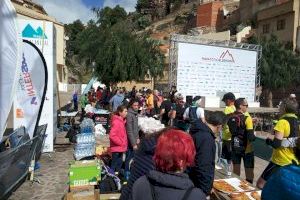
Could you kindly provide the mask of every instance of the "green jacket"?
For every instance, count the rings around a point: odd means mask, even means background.
[[[82,108],[86,108],[85,107],[89,102],[87,96],[83,95],[82,95],[80,99],[80,104]]]

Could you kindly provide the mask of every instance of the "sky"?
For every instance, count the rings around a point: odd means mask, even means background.
[[[131,12],[135,10],[135,7],[137,0],[33,0],[33,2],[37,3],[43,6],[49,16],[51,16],[57,19],[57,21],[64,23],[71,23],[78,19],[85,23],[91,19],[95,19],[95,16],[91,10],[91,8],[96,7],[100,7],[100,8],[108,6],[109,7],[115,7],[117,4],[124,8],[127,12]]]

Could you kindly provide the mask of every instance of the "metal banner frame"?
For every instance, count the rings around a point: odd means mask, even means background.
[[[243,43],[237,43],[233,41],[220,41],[207,39],[203,39],[196,36],[182,35],[176,34],[172,34],[170,38],[169,64],[169,87],[176,86],[177,84],[177,78],[178,56],[178,43],[184,43],[197,44],[211,46],[230,48],[236,49],[240,49],[252,51],[256,51],[257,53],[256,75],[256,79],[255,82],[256,86],[255,91],[256,93],[256,89],[261,86],[260,66],[262,55],[262,46],[260,45],[251,44]],[[257,102],[259,98],[255,95],[256,99]]]

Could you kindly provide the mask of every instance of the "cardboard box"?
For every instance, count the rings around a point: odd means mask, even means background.
[[[70,187],[79,186],[92,185],[96,185],[98,180],[100,180],[101,176],[101,166],[98,160],[86,160],[84,161],[77,161],[73,162],[70,166],[69,173],[69,177]]]

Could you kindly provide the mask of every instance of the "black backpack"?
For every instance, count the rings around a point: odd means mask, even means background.
[[[231,135],[231,143],[233,151],[238,152],[244,152],[246,148],[247,144],[247,139],[246,126],[245,122],[247,117],[243,114],[238,112],[232,113],[234,114],[229,115],[229,118],[227,124],[229,128]]]
[[[179,121],[183,121],[183,117],[186,107],[187,106],[183,106],[183,107],[180,105],[176,104],[176,108],[175,111],[176,109],[176,114],[175,119]]]
[[[197,130],[201,125],[203,123],[201,119],[199,117],[198,119],[197,112],[198,107],[191,107],[193,106],[189,107],[189,119],[190,129],[190,133],[192,133],[196,131],[197,131]]]
[[[283,119],[287,120],[290,126],[290,136],[289,134],[288,138],[294,137],[298,137],[300,136],[299,131],[299,126],[298,119],[293,117],[284,117]]]

